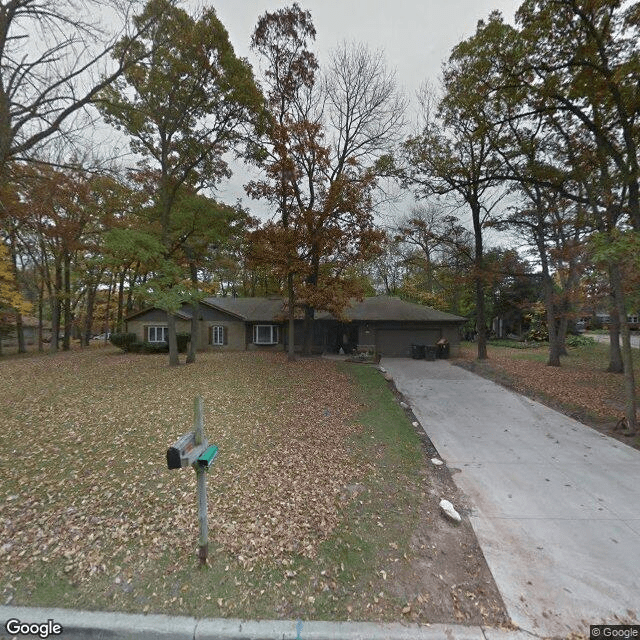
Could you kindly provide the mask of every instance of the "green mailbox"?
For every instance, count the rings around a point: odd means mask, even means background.
[[[218,447],[215,445],[211,445],[198,457],[197,463],[200,467],[206,469],[210,467],[218,453]]]

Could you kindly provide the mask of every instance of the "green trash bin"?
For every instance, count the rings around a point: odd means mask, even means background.
[[[437,348],[438,347],[429,345],[425,347],[425,358],[426,360],[435,361],[437,356]]]

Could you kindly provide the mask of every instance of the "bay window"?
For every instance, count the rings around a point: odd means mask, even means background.
[[[253,340],[254,344],[263,345],[270,345],[278,343],[279,335],[279,327],[276,325],[254,325],[253,330]]]

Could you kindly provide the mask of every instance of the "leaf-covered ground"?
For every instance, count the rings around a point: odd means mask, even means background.
[[[428,468],[425,447],[379,373],[370,367],[340,365],[319,359],[288,362],[282,354],[200,354],[196,364],[169,369],[166,356],[125,355],[108,346],[77,352],[0,360],[3,393],[0,397],[0,591],[3,603],[214,616],[498,623],[506,620],[503,605],[468,522],[457,528],[440,517],[437,504],[444,491],[451,496],[455,490],[445,469]],[[221,450],[208,478],[209,567],[198,571],[196,557],[198,528],[194,473],[190,469],[169,471],[166,467],[166,447],[192,428],[194,396],[204,397],[206,434]]]
[[[493,379],[521,393],[540,400],[573,416],[598,430],[618,438],[630,445],[640,448],[640,437],[630,438],[622,435],[615,427],[619,419],[624,416],[625,399],[623,375],[606,372],[609,363],[608,346],[603,344],[593,344],[568,349],[568,356],[562,357],[560,367],[547,366],[548,351],[544,345],[534,346],[528,349],[488,345],[488,361],[480,362],[476,360],[477,348],[475,344],[463,343],[460,356],[460,363],[477,373]],[[636,381],[640,383],[640,352],[634,349]],[[636,391],[640,399],[640,384]]]

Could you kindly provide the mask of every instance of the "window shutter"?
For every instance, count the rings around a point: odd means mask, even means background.
[[[213,326],[209,326],[208,333],[209,331],[209,336],[208,341],[209,345],[212,345],[213,343]]]
[[[223,345],[228,345],[228,328],[225,326],[222,327],[223,337]]]

